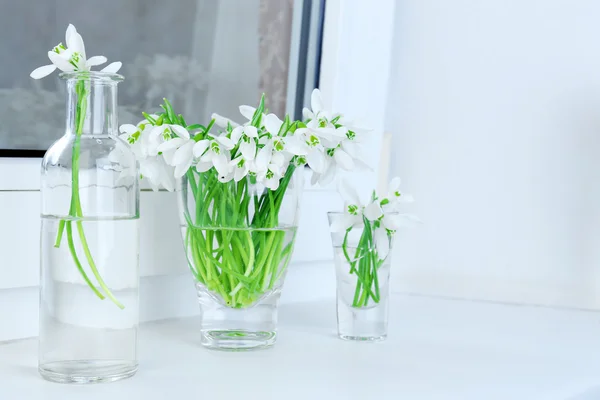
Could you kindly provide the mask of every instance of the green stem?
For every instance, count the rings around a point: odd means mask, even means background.
[[[86,83],[83,79],[76,83],[76,90],[77,100],[75,120],[75,139],[73,144],[72,157],[72,174],[71,197],[69,216],[76,221],[77,229],[82,247],[90,268],[98,283],[106,295],[115,304],[120,308],[125,308],[114,296],[100,275],[94,261],[88,244],[85,235],[82,222],[83,214],[80,198],[79,171],[79,162],[81,142],[81,138],[87,110],[87,96]],[[84,280],[88,285],[101,300],[106,297],[100,293],[92,283],[84,269],[75,251],[71,221],[62,219],[59,224],[56,241],[54,246],[59,249],[65,227],[67,231],[67,238],[71,255],[76,266],[80,272]]]
[[[100,299],[104,299],[106,297],[102,293],[98,291],[96,287],[94,286],[85,272],[77,255],[74,244],[73,239],[71,221],[67,221],[66,224],[67,235],[68,245],[70,252],[75,263],[77,268],[80,272],[85,281],[92,290]]]

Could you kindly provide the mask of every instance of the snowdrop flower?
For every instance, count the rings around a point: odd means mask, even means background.
[[[311,181],[311,185],[315,185],[319,184],[319,185],[323,186],[327,185],[333,181],[337,173],[338,168],[336,163],[331,161],[331,157],[326,157],[326,163],[325,172],[319,173],[312,171]]]
[[[355,227],[361,227],[364,223],[368,222],[372,230],[372,239],[374,243],[377,254],[380,260],[385,259],[389,253],[391,240],[396,230],[403,226],[409,226],[416,222],[420,222],[419,218],[406,214],[401,214],[385,206],[392,202],[387,198],[379,199],[376,193],[374,193],[370,202],[364,207],[361,205],[360,200],[355,190],[344,181],[341,181],[338,186],[338,190],[345,201],[344,214],[331,224],[331,232],[348,232]],[[399,178],[394,178],[390,184],[390,190],[394,193],[398,190],[399,182]]]
[[[402,202],[409,203],[414,201],[414,199],[411,195],[400,192],[401,179],[398,177],[396,177],[390,182],[388,190],[389,190],[388,198],[397,202]]]
[[[315,121],[323,127],[333,127],[330,121],[334,116],[329,112],[324,109],[321,96],[321,91],[316,87],[311,94],[311,109],[303,108],[303,117],[312,121]]]
[[[407,214],[400,214],[396,212],[385,212],[379,219],[379,224],[374,230],[373,237],[378,255],[380,259],[385,259],[389,253],[391,237],[392,237],[396,230],[403,226],[409,226],[420,221],[417,217]]]
[[[283,125],[283,121],[274,114],[271,113],[264,116],[263,121],[265,129],[267,133],[267,137],[271,139],[280,139],[279,134]],[[282,146],[283,146],[283,142],[280,142]]]
[[[264,147],[259,150],[257,155],[251,167],[250,172],[257,175],[263,173],[265,173],[273,157],[273,142],[267,142]]]
[[[246,125],[244,126],[239,126],[233,129],[231,133],[231,140],[235,143],[239,143],[239,149],[246,160],[254,160],[256,153],[256,138],[258,138],[258,132],[257,128],[253,126]]]
[[[239,124],[230,119],[220,115],[216,113],[211,114],[211,119],[215,120],[215,125],[216,125],[222,128],[226,128],[230,126],[234,128],[241,126]]]
[[[253,118],[256,111],[256,108],[248,105],[240,105],[239,108],[240,114],[245,117],[248,121],[252,121]],[[265,115],[263,112],[261,120],[264,125],[264,123]]]
[[[175,190],[174,167],[167,165],[167,164],[163,157],[149,157],[143,160],[140,160],[140,175],[149,182],[153,190],[156,191],[161,187],[162,187],[171,192]]]
[[[196,142],[191,139],[186,139],[178,137],[166,141],[159,145],[157,149],[162,155],[166,162],[170,165],[175,167],[174,172],[174,177],[178,179],[182,177],[188,170],[191,166],[194,158],[193,151]]]
[[[238,156],[230,162],[230,166],[233,170],[233,178],[235,182],[239,182],[242,179],[246,177],[249,173],[251,169],[251,161],[245,160],[243,156]]]
[[[305,130],[297,130],[294,136],[288,137],[286,139],[286,149],[293,154],[296,155],[305,157],[307,163],[312,170],[320,174],[324,173],[328,164],[325,155],[325,149],[321,142],[320,138],[316,135],[312,134]]]
[[[35,79],[40,79],[49,75],[57,69],[66,72],[90,71],[91,67],[100,65],[108,62],[105,56],[96,56],[86,59],[86,55],[84,43],[81,36],[73,25],[69,24],[66,33],[66,46],[60,43],[47,53],[52,64],[46,65],[38,68],[31,72],[30,76]],[[102,72],[115,73],[122,67],[122,62],[113,62],[100,71]]]
[[[279,186],[280,181],[282,177],[282,173],[278,165],[274,164],[269,164],[265,170],[260,172],[257,176],[257,181],[263,184],[263,185],[271,190],[276,190]]]
[[[147,157],[146,147],[142,143],[143,138],[145,138],[149,135],[143,135],[144,130],[146,129],[146,125],[140,121],[137,126],[132,124],[127,124],[121,125],[119,129],[122,134],[118,136],[130,145],[131,150],[133,151],[137,159],[140,160]]]
[[[344,208],[344,214],[334,221],[331,226],[331,232],[344,232],[355,227],[362,226],[363,222],[363,208],[361,204],[360,199],[355,189],[349,185],[346,181],[342,180],[338,183],[338,191],[344,200],[345,203]]]
[[[365,217],[370,221],[375,221],[379,219],[379,218],[383,216],[383,211],[378,201],[372,201],[365,207],[364,212]]]
[[[231,168],[230,164],[231,160],[230,151],[235,147],[235,143],[230,139],[224,136],[217,136],[211,139],[204,139],[197,142],[193,148],[193,155],[200,159],[196,167],[196,168],[200,173],[208,171],[212,167],[214,166],[220,176],[226,176],[230,175]]]
[[[175,135],[175,138],[181,139],[185,142],[190,140],[190,135],[186,128],[178,125],[170,124],[155,125],[150,132],[147,142],[147,151],[150,156],[155,156],[163,150],[159,149],[162,144],[171,140]],[[165,158],[168,164],[173,165],[169,155],[174,153],[167,151],[174,149],[170,146],[167,146],[165,154]],[[181,145],[184,143],[178,140],[175,144]]]
[[[380,203],[384,211],[397,211],[401,203],[410,203],[415,201],[412,195],[400,192],[401,179],[399,177],[395,177],[388,185],[388,193],[387,197],[383,198]]]

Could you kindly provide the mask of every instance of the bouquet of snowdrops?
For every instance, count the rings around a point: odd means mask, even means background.
[[[295,174],[307,166],[312,172],[312,183],[326,184],[333,180],[338,169],[349,170],[364,166],[359,157],[359,139],[367,131],[350,126],[341,116],[324,110],[319,92],[316,88],[311,97],[311,110],[303,109],[303,120],[293,120],[287,115],[282,119],[266,110],[264,95],[257,107],[240,106],[240,112],[246,121],[239,123],[214,113],[208,125],[188,124],[182,115],[176,113],[170,103],[165,99],[161,115],[144,113],[145,119],[135,125],[121,125],[122,138],[130,143],[140,162],[140,172],[155,189],[162,187],[174,191],[177,179],[183,180],[187,198],[192,198],[193,207],[184,207],[184,239],[189,263],[196,280],[230,307],[241,308],[250,306],[276,288],[285,271],[293,250],[295,226],[286,226],[280,216],[286,192],[292,185]]]
[[[330,228],[333,233],[344,234],[342,245],[342,252],[349,268],[348,273],[356,275],[356,285],[352,302],[352,306],[358,308],[367,306],[370,300],[378,304],[381,298],[378,276],[378,270],[385,262],[389,254],[396,230],[402,226],[411,224],[419,221],[418,217],[408,214],[401,214],[399,211],[401,204],[413,202],[413,196],[400,192],[400,178],[396,177],[389,184],[388,193],[381,195],[373,191],[368,203],[361,202],[356,190],[345,181],[339,181],[338,190],[345,200],[344,213],[339,217],[332,221]],[[349,235],[354,231],[360,234],[357,245],[350,247],[349,242]]]

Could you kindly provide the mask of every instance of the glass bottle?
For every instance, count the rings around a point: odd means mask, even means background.
[[[41,263],[40,288],[39,372],[47,381],[84,383],[113,381],[134,375],[137,369],[137,338],[139,315],[139,193],[137,165],[134,155],[125,142],[118,138],[117,105],[117,84],[123,79],[121,75],[98,72],[77,72],[61,74],[67,85],[66,134],[52,145],[43,158],[41,173]]]

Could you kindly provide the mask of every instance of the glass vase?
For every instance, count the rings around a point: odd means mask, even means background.
[[[97,72],[61,74],[67,85],[66,134],[52,145],[43,158],[41,173],[41,263],[39,341],[39,373],[47,380],[64,383],[84,383],[112,381],[132,376],[137,371],[137,339],[139,311],[139,195],[137,163],[128,145],[118,138],[117,105],[117,83],[123,79],[120,75]]]
[[[393,233],[388,233],[378,240],[386,240],[386,244],[376,245],[376,229],[384,229],[377,226],[377,222],[366,221],[362,225],[356,226],[347,232],[331,232],[334,255],[337,293],[336,298],[338,336],[345,340],[368,341],[382,341],[387,337],[389,308],[389,285],[391,254],[391,249],[393,242]],[[328,212],[330,227],[339,219],[348,215],[344,213]]]
[[[278,302],[288,266],[294,248],[301,190],[303,185],[301,170],[291,165],[275,191],[260,185],[250,176],[239,181],[221,182],[214,169],[199,174],[193,167],[180,181],[179,196],[182,235],[189,265],[195,281],[201,310],[201,344],[208,348],[226,350],[246,350],[272,346],[276,340]]]

